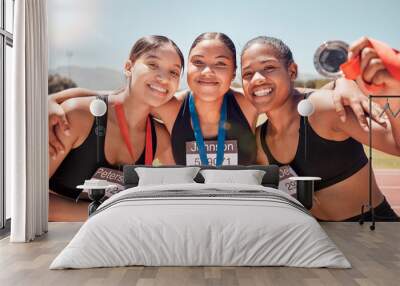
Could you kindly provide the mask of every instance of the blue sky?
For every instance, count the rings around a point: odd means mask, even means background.
[[[49,19],[49,59],[50,69],[70,64],[88,67],[106,67],[120,71],[134,41],[143,35],[158,34],[168,36],[176,42],[186,57],[190,46],[195,37],[203,32],[210,31],[224,32],[232,38],[239,52],[247,41],[255,36],[266,35],[278,37],[285,41],[291,48],[301,73],[316,73],[313,66],[313,54],[320,44],[327,40],[340,39],[350,43],[364,34],[386,42],[395,47],[400,48],[400,1],[392,0],[371,1],[367,0],[345,0],[328,1],[306,0],[299,1],[279,0],[272,1],[266,0],[227,1],[209,0],[196,1],[190,0],[151,0],[143,1],[121,0],[48,0]],[[72,56],[67,57],[68,50]]]

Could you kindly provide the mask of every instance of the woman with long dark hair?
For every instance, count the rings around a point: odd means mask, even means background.
[[[77,198],[80,192],[75,187],[83,183],[85,179],[90,179],[98,167],[107,167],[114,168],[124,164],[151,164],[154,158],[158,158],[162,162],[167,164],[173,162],[169,135],[162,124],[155,122],[150,114],[151,108],[159,106],[169,101],[176,91],[179,85],[180,74],[184,66],[184,60],[181,52],[174,42],[163,36],[147,36],[140,39],[135,43],[125,64],[124,72],[128,82],[123,89],[106,96],[97,96],[107,107],[106,113],[96,118],[90,113],[90,106],[97,92],[81,89],[69,89],[55,96],[70,98],[62,103],[62,108],[69,123],[68,133],[63,132],[62,128],[57,124],[55,132],[63,147],[63,151],[54,152],[49,159],[50,190],[69,197]]]

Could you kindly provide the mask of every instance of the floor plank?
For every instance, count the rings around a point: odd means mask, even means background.
[[[400,261],[400,223],[377,223],[376,231],[370,231],[368,223],[362,226],[357,223],[320,223],[330,237],[344,253],[352,264],[353,269],[315,269],[279,267],[127,267],[75,270],[62,270],[52,271],[48,270],[49,265],[56,256],[66,245],[78,230],[83,223],[49,223],[49,233],[28,244],[16,243],[10,244],[8,238],[0,240],[0,285],[4,286],[31,285],[65,285],[69,286],[82,285],[108,285],[169,286],[192,285],[199,286],[218,285],[241,286],[288,285],[303,285],[307,286],[322,285],[367,285],[383,286],[399,285]]]

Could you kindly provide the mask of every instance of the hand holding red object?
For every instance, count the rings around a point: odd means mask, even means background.
[[[369,38],[363,37],[350,46],[349,51],[349,60],[340,67],[347,79],[355,80],[359,83],[360,87],[366,91],[366,93],[390,95],[391,94],[400,94],[400,55],[399,51],[393,49],[385,43]]]

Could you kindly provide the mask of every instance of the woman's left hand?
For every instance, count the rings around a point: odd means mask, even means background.
[[[349,60],[359,55],[361,60],[360,64],[361,74],[356,80],[360,88],[365,94],[382,95],[400,95],[400,81],[396,79],[390,74],[375,50],[367,37],[362,37],[353,43],[349,48]],[[370,84],[381,87],[376,90],[371,91],[366,88],[366,83]]]
[[[386,116],[383,112],[383,109],[376,103],[372,101],[372,111],[369,110],[369,100],[367,96],[361,91],[357,84],[353,81],[342,78],[336,80],[335,90],[334,88],[333,92],[333,101],[337,112],[342,122],[346,122],[346,114],[345,105],[351,108],[357,118],[360,125],[365,131],[369,130],[368,126],[367,115],[372,116],[372,119],[382,126],[386,126]]]

